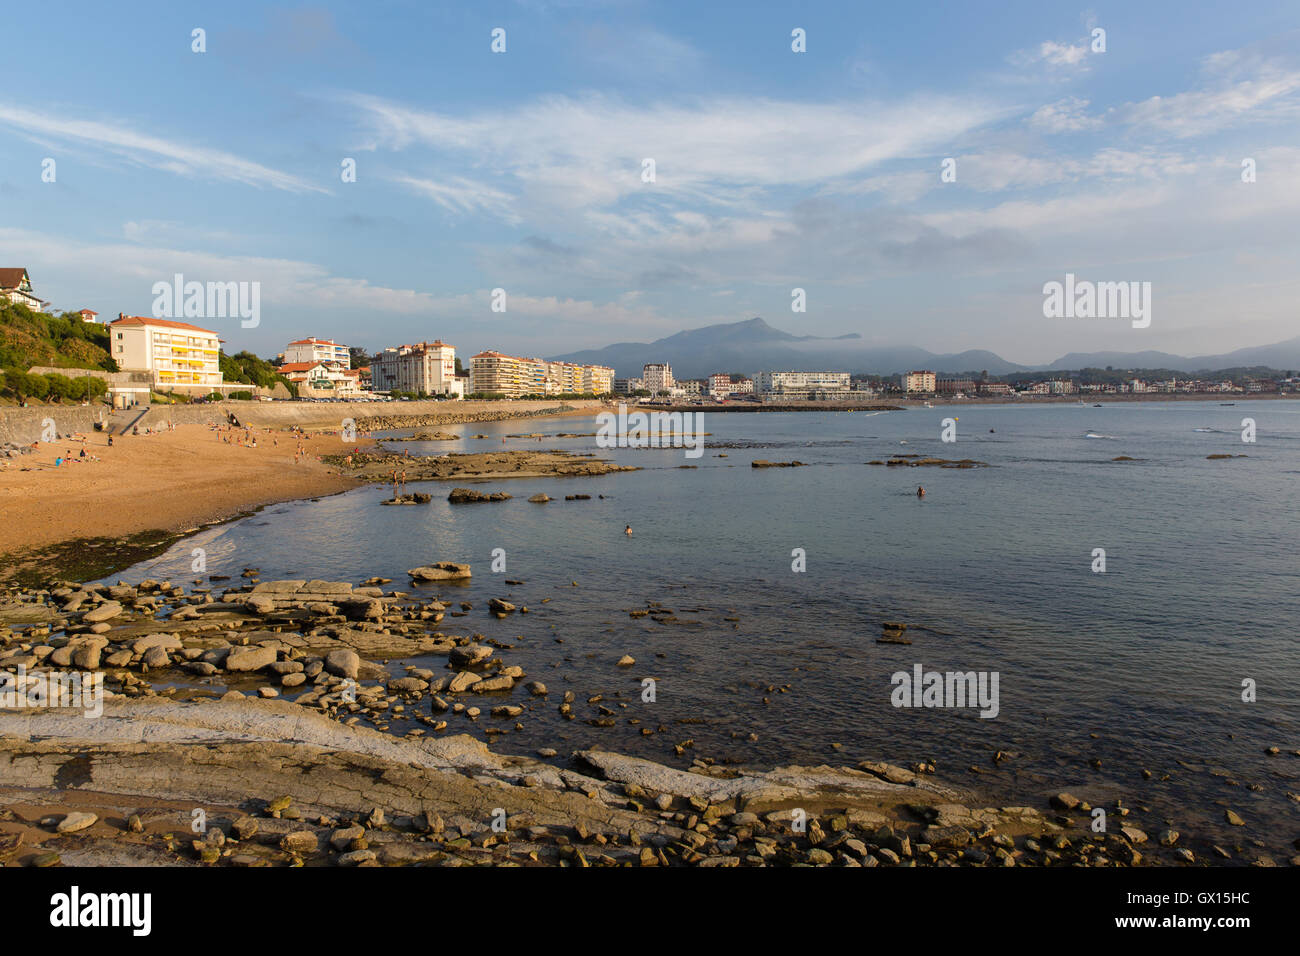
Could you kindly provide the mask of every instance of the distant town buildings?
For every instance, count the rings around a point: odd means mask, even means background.
[[[89,309],[81,309],[78,313],[81,317],[83,322],[92,323],[97,322],[99,313]]]
[[[371,386],[374,391],[386,392],[395,390],[417,394],[464,397],[464,382],[455,375],[455,349],[439,340],[433,342],[423,342],[386,349],[374,355],[370,366]]]
[[[614,390],[613,369],[604,366],[584,365],[533,358],[507,355],[493,350],[487,350],[472,357],[470,371],[470,393],[475,394],[488,394],[515,397],[526,395],[574,394],[608,394]]]
[[[760,371],[754,376],[753,385],[755,393],[764,401],[790,400],[816,400],[845,397],[850,390],[850,374],[845,372]]]
[[[291,364],[317,362],[333,362],[345,369],[351,368],[350,349],[346,346],[340,345],[331,340],[324,340],[313,337],[291,342],[287,345],[283,354],[285,364]]]
[[[0,268],[0,296],[14,304],[21,304],[34,311],[40,312],[44,303],[34,294],[26,268]]]
[[[643,387],[654,395],[670,392],[674,385],[674,381],[670,364],[665,363],[644,364],[642,378]]]
[[[922,370],[908,372],[904,377],[904,387],[906,392],[927,394],[934,393],[936,389],[936,374],[932,371]]]
[[[634,392],[642,390],[644,386],[641,378],[618,378],[613,380],[613,393],[623,395],[629,395]]]
[[[108,324],[111,355],[121,370],[148,372],[156,388],[198,394],[220,389],[224,381],[220,367],[220,342],[217,333],[186,323],[163,319],[119,315],[118,319]]]

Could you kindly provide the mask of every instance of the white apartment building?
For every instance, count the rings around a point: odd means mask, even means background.
[[[644,365],[642,379],[643,387],[648,390],[654,395],[663,392],[668,392],[674,387],[674,381],[670,364],[664,363],[653,363]]]
[[[908,372],[904,377],[905,391],[909,393],[933,393],[936,389],[936,373],[932,371],[921,370]]]
[[[220,343],[217,333],[186,323],[163,319],[121,315],[109,324],[111,356],[122,370],[148,372],[155,387],[160,389],[190,391],[211,391],[224,385],[219,363]]]
[[[829,372],[763,371],[756,374],[754,381],[755,391],[762,394],[777,394],[789,392],[826,391],[848,390],[850,385],[850,374],[846,372]]]
[[[289,343],[284,350],[284,363],[291,364],[318,362],[333,362],[345,369],[351,368],[350,350],[347,346],[337,344],[332,340],[321,340],[313,337]]]
[[[642,380],[638,378],[617,378],[613,380],[613,393],[626,395],[636,391],[640,390],[644,387]]]
[[[370,368],[372,390],[385,392],[394,390],[430,395],[451,395],[463,397],[463,382],[455,376],[455,348],[438,340],[433,342],[423,342],[385,349],[373,356]]]

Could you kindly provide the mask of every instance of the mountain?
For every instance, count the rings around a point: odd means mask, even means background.
[[[927,369],[946,374],[986,371],[995,376],[1034,370],[1073,370],[1087,367],[1160,368],[1190,372],[1213,369],[1265,366],[1282,369],[1300,369],[1300,337],[1276,345],[1244,348],[1227,354],[1189,358],[1156,351],[1129,353],[1069,353],[1047,366],[1015,364],[988,350],[971,350],[950,354],[937,354],[915,347],[864,347],[857,333],[835,337],[799,336],[774,328],[760,318],[684,331],[649,343],[622,343],[555,356],[553,360],[613,367],[618,377],[638,377],[646,363],[669,362],[676,378],[702,378],[714,372],[751,373],[764,369],[805,371],[834,370],[862,374],[893,374],[914,369]]]
[[[1232,368],[1269,367],[1285,370],[1300,369],[1300,336],[1277,344],[1243,348],[1228,353],[1191,357],[1184,357],[1162,352],[1148,351],[1133,353],[1104,352],[1098,353],[1070,353],[1053,362],[1047,369],[1077,369],[1086,367],[1143,368],[1165,368],[1189,372]]]
[[[942,356],[917,348],[863,348],[860,334],[852,333],[835,337],[799,336],[774,328],[760,318],[684,331],[649,343],[619,343],[599,349],[581,351],[555,356],[554,360],[613,367],[618,377],[638,377],[647,362],[668,362],[676,378],[702,378],[714,372],[750,373],[763,369],[814,371],[830,369],[887,374],[917,368],[954,372],[987,370],[995,376],[1025,369],[990,352],[977,350]]]

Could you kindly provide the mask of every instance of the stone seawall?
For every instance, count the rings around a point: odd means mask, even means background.
[[[339,429],[344,419],[352,418],[361,431],[527,418],[549,413],[559,414],[590,407],[594,414],[603,404],[589,399],[568,401],[470,402],[413,401],[399,404],[367,402],[337,403],[233,401],[194,405],[152,405],[138,423],[141,429],[176,424],[206,424],[226,421],[232,412],[242,424],[272,428]],[[0,407],[0,443],[28,444],[40,440],[46,418],[52,420],[59,436],[92,431],[95,421],[108,418],[110,410],[101,404],[87,406],[54,404],[26,407]],[[121,425],[134,418],[140,410],[120,412],[113,419]]]

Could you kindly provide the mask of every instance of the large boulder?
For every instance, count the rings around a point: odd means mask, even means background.
[[[439,562],[434,564],[410,569],[408,573],[414,581],[440,581],[471,578],[470,565],[451,562]]]
[[[485,663],[492,656],[492,649],[478,644],[472,644],[454,648],[449,652],[449,662],[452,667],[459,670]]]
[[[277,655],[276,649],[271,647],[255,646],[231,647],[223,665],[227,671],[242,672],[250,672],[259,670],[275,662]]]
[[[357,678],[361,664],[361,660],[355,651],[348,649],[337,649],[329,652],[325,657],[324,666],[325,670],[336,676],[353,679]]]

